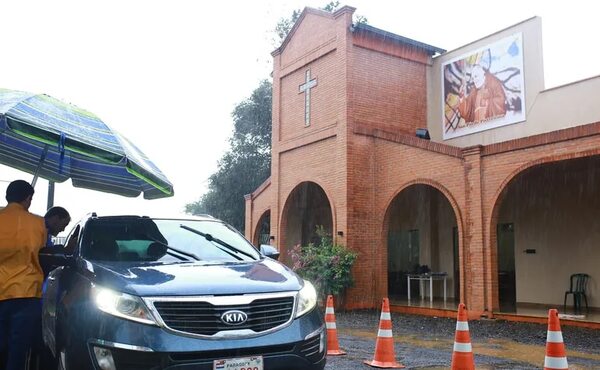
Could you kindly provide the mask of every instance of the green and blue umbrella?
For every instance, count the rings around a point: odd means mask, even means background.
[[[155,199],[174,195],[173,186],[166,177],[137,147],[90,112],[46,95],[28,93],[14,90],[0,89],[0,163],[33,174],[35,180],[38,176],[53,182],[63,182],[70,178],[74,186],[112,193],[130,197],[136,197],[143,193],[145,199]]]

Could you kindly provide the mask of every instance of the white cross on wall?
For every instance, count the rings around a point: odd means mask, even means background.
[[[311,80],[310,77],[310,69],[305,72],[305,83],[299,86],[299,93],[305,93],[305,126],[310,126],[310,91],[313,87],[317,86],[317,79],[315,78]]]

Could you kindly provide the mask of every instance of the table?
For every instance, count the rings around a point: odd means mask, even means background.
[[[411,297],[411,293],[410,284],[411,280],[419,280],[420,284],[420,295],[423,300],[425,293],[423,286],[423,282],[429,281],[429,293],[430,303],[433,303],[433,280],[443,280],[444,287],[443,291],[444,297],[444,303],[447,299],[446,287],[447,289],[447,273],[443,272],[438,273],[434,272],[433,273],[417,274],[407,274],[408,294],[408,302],[410,303]]]

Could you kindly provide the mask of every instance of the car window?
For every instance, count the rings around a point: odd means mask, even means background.
[[[82,256],[87,259],[98,261],[140,262],[147,261],[171,262],[204,261],[218,261],[229,262],[255,260],[260,258],[258,251],[242,236],[234,229],[219,221],[208,220],[202,221],[156,219],[129,217],[92,219],[86,224],[82,246]],[[208,239],[218,239],[221,243],[215,240]]]
[[[65,253],[71,255],[73,254],[78,243],[81,226],[79,225],[78,225],[72,229],[71,233],[67,236],[66,241],[64,246],[65,250]]]

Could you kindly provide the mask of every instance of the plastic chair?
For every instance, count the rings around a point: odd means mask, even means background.
[[[573,295],[573,302],[575,311],[579,311],[581,307],[581,298],[585,299],[586,308],[586,312],[588,309],[588,304],[587,297],[585,293],[588,279],[589,279],[589,275],[584,273],[578,273],[570,275],[570,286],[569,290],[565,292],[564,301],[564,309],[566,312],[566,304],[568,295],[571,294]]]

